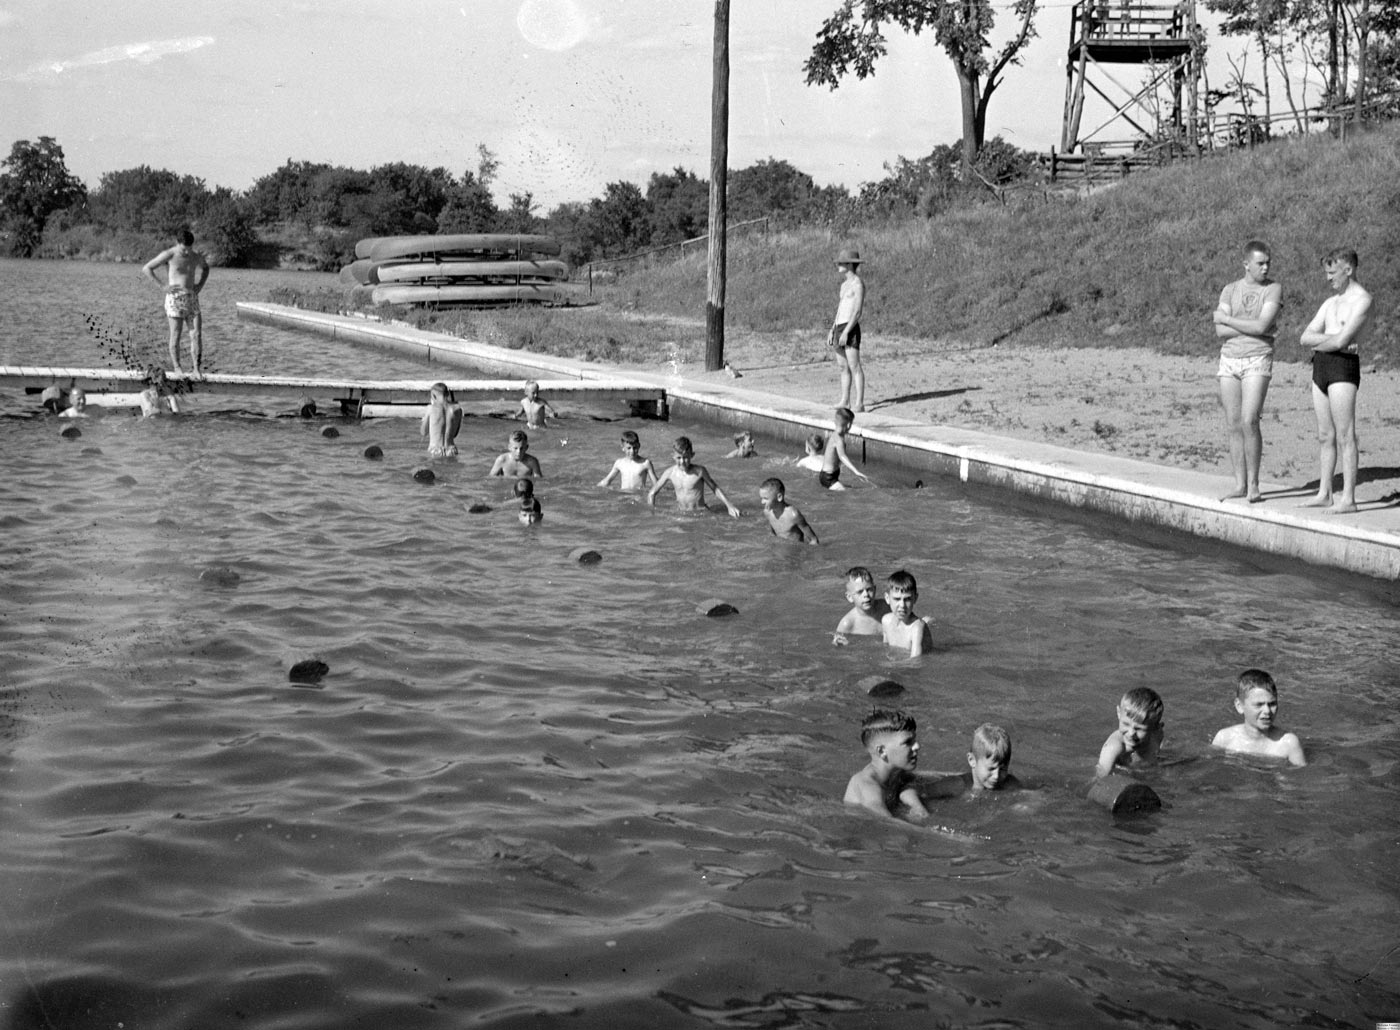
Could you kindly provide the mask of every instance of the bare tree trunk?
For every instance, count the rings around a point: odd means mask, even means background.
[[[1367,84],[1367,40],[1369,29],[1369,12],[1370,0],[1363,0],[1356,22],[1356,31],[1359,47],[1355,107],[1355,120],[1359,122],[1364,119],[1364,103]]]
[[[728,49],[730,0],[715,0],[712,94],[711,169],[709,205],[708,271],[706,316],[706,370],[715,372],[724,366],[727,218],[726,201],[727,172],[729,56]]]

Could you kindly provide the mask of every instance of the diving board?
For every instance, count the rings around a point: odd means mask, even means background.
[[[198,377],[190,373],[164,373],[171,392],[181,397],[214,394],[247,397],[294,397],[304,405],[307,400],[335,402],[345,414],[372,416],[401,414],[415,417],[423,413],[429,389],[437,382],[443,382],[455,402],[517,402],[523,392],[525,379],[480,379],[365,380],[246,375],[211,372]],[[147,380],[145,371],[37,366],[0,366],[0,388],[16,387],[33,396],[55,385],[66,391],[75,387],[85,390],[90,404],[113,406],[129,405]],[[540,393],[553,402],[564,400],[580,403],[623,402],[640,414],[665,414],[666,390],[658,385],[624,380],[540,379]]]

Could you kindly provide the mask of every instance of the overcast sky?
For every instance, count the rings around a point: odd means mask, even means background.
[[[203,0],[159,4],[145,0],[0,0],[0,147],[47,134],[63,145],[69,169],[94,188],[103,173],[147,164],[241,190],[291,158],[366,168],[392,161],[475,170],[478,144],[488,146],[500,160],[497,196],[529,191],[543,211],[559,202],[599,196],[607,182],[626,180],[644,186],[651,173],[681,166],[708,178],[713,5],[709,0]],[[838,0],[732,0],[730,168],[771,157],[785,159],[823,184],[857,185],[882,177],[884,162],[922,155],[961,136],[956,79],[934,40],[892,33],[890,51],[871,80],[846,80],[837,91],[805,86],[801,66],[823,21]],[[1026,149],[1045,150],[1059,142],[1070,0],[1049,0],[1038,19],[1039,38],[993,100],[987,131]]]

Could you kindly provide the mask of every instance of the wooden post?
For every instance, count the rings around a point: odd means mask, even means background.
[[[730,0],[715,0],[712,87],[711,163],[709,206],[709,228],[706,321],[706,371],[717,371],[724,367],[724,316],[726,273],[726,217],[729,55],[728,48]]]

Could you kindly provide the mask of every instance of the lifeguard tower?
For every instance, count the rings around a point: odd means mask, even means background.
[[[1131,140],[1100,138],[1101,132],[1124,123],[1149,140],[1173,140],[1193,150],[1196,143],[1197,82],[1199,78],[1195,2],[1154,3],[1149,0],[1079,0],[1072,6],[1061,151],[1065,155],[1131,148]],[[1089,133],[1080,129],[1087,89],[1107,102],[1113,113]],[[1131,89],[1117,80],[1109,67],[1140,66],[1147,74],[1141,85]],[[1165,82],[1169,87],[1169,103],[1162,103],[1159,88]]]

